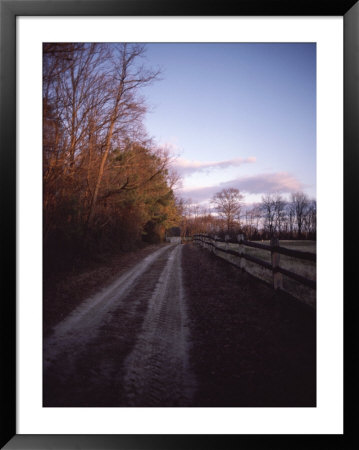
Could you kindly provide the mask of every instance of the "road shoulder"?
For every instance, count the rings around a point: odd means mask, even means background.
[[[143,248],[129,252],[113,254],[97,262],[92,262],[85,266],[76,268],[73,272],[58,274],[53,274],[43,281],[43,331],[45,336],[50,334],[54,326],[68,316],[77,306],[103,288],[110,284],[123,273],[135,265],[147,256],[163,246],[169,245],[167,244],[161,244],[157,245],[149,245]]]
[[[183,250],[183,277],[188,299],[188,312],[192,333],[192,344],[190,357],[198,383],[198,389],[193,406],[213,407],[218,406],[246,407],[315,406],[316,398],[316,324],[315,310],[285,294],[277,293],[270,287],[206,251],[188,243]]]

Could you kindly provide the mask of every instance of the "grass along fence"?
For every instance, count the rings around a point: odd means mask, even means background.
[[[228,236],[224,240],[217,237],[203,234],[198,234],[193,236],[193,241],[198,244],[208,249],[218,256],[224,258],[230,263],[267,282],[272,284],[274,288],[284,290],[303,301],[312,305],[315,303],[316,277],[316,253],[312,251],[302,251],[280,246],[278,238],[274,238],[267,244],[244,240],[244,235],[238,235],[238,240],[230,240]],[[288,245],[296,245],[299,241],[282,241]],[[313,249],[309,246],[304,246],[305,240],[302,245],[304,248]],[[283,275],[286,281],[285,288],[283,286]]]

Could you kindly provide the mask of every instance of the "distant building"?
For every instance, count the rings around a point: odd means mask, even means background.
[[[166,241],[172,243],[181,243],[181,240],[182,242],[180,235],[179,237],[177,236],[174,236],[170,237],[166,237]]]
[[[167,230],[166,231],[166,241],[172,243],[181,243],[181,231],[180,227],[173,227]]]

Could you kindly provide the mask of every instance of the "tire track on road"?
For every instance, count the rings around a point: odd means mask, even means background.
[[[127,406],[190,406],[195,388],[195,380],[189,366],[189,336],[188,323],[182,279],[182,270],[181,266],[182,246],[178,245],[172,251],[158,281],[155,291],[149,300],[148,310],[134,348],[125,362],[125,374],[124,378],[125,402]]]
[[[145,258],[145,259],[121,276],[112,284],[84,302],[77,308],[65,319],[56,326],[55,326],[52,334],[44,340],[43,358],[44,370],[47,370],[58,358],[63,353],[71,353],[76,349],[77,353],[90,341],[96,337],[100,327],[106,317],[106,314],[123,302],[128,294],[134,286],[136,282],[151,266],[159,257],[169,251],[174,246],[161,248]],[[129,308],[135,308],[136,304],[129,304]]]
[[[44,406],[189,406],[193,395],[194,385],[188,362],[188,348],[189,340],[186,308],[182,282],[181,245],[171,245],[157,251],[135,266],[107,288],[85,302],[55,328],[54,332],[44,343]]]

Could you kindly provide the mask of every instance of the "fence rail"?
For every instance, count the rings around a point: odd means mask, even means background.
[[[239,235],[237,241],[228,239],[221,239],[217,237],[203,234],[197,234],[193,236],[193,241],[199,243],[203,246],[209,248],[214,252],[222,252],[239,258],[239,267],[245,270],[244,259],[252,262],[272,271],[273,277],[273,285],[275,289],[283,289],[283,283],[282,274],[312,289],[316,289],[316,281],[307,278],[286,269],[280,267],[280,254],[299,259],[316,262],[316,254],[280,247],[278,239],[272,239],[271,245],[257,243],[245,240],[243,235]],[[271,255],[271,264],[261,259],[248,254],[244,251],[246,246],[263,250],[269,251]],[[228,244],[237,244],[239,247],[238,251],[228,248]],[[220,247],[215,243],[224,243],[226,248]],[[238,264],[233,264],[238,267]]]

